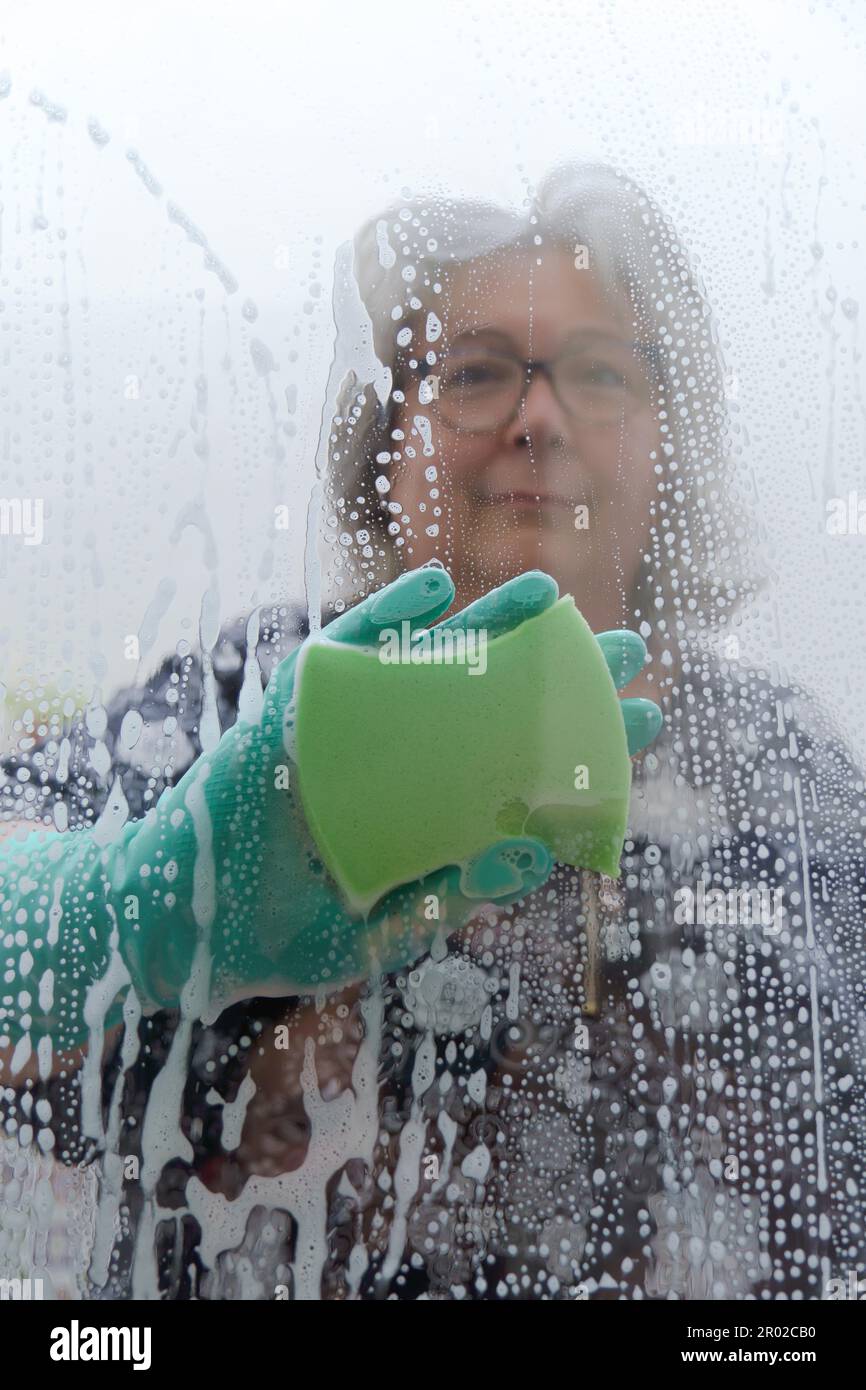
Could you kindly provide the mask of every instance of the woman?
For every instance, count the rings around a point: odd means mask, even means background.
[[[210,1027],[194,1026],[178,1136],[166,1151],[153,1205],[109,1157],[103,1188],[122,1212],[120,1236],[90,1269],[103,1297],[133,1291],[177,1297],[671,1297],[820,1296],[830,1274],[863,1262],[855,1133],[863,1102],[853,1000],[864,962],[854,924],[863,893],[862,786],[834,732],[800,695],[734,663],[738,606],[755,596],[748,508],[731,483],[717,349],[706,304],[666,219],[640,190],[606,170],[570,166],[546,179],[524,218],[475,204],[403,203],[367,223],[355,240],[354,268],[375,353],[367,373],[345,379],[336,408],[324,515],[326,619],[342,613],[394,575],[433,559],[447,565],[464,605],[516,574],[540,567],[572,593],[594,630],[637,626],[655,660],[628,692],[657,698],[667,716],[664,734],[636,768],[620,885],[558,867],[549,883],[505,911],[487,907],[456,940],[440,941],[417,967],[315,1004],[259,1000],[234,1006]],[[166,764],[176,778],[199,753],[200,662],[180,651],[141,693],[121,695],[110,711],[111,750],[133,815],[161,796]],[[163,1014],[144,1024],[138,1061],[117,1054],[104,1079],[107,1150],[141,1155],[151,1086],[170,1069],[176,1017]],[[305,631],[298,615],[277,609],[224,634],[213,658],[223,728],[232,722],[252,650],[264,675]],[[726,893],[732,886],[781,890],[772,919],[755,919]],[[134,703],[154,737],[138,767],[119,730]],[[105,802],[106,788],[83,786],[89,810]],[[119,1113],[144,1123],[110,1126]]]
[[[573,1279],[581,1261],[594,1265],[585,1282],[614,1296],[728,1297],[752,1293],[821,1297],[833,1260],[862,1264],[862,1222],[850,1167],[862,1094],[854,999],[862,973],[862,782],[827,720],[800,692],[722,658],[736,657],[738,610],[761,589],[748,569],[756,551],[747,499],[733,490],[719,360],[710,313],[667,220],[641,191],[607,170],[577,167],[558,170],[543,183],[524,219],[484,207],[399,206],[370,222],[356,240],[356,263],[379,359],[392,367],[407,398],[379,412],[369,387],[344,398],[342,431],[364,439],[365,474],[352,471],[358,453],[340,440],[332,489],[333,592],[364,593],[367,573],[382,573],[372,489],[388,500],[396,562],[439,557],[453,569],[463,601],[526,564],[541,563],[572,593],[596,630],[625,624],[640,629],[656,659],[642,686],[665,709],[666,730],[635,771],[622,905],[574,904],[569,934],[568,887],[559,881],[563,912],[550,924],[541,893],[523,907],[521,1022],[555,1036],[553,1066],[531,1059],[549,1106],[540,1136],[524,1115],[503,1141],[515,1172],[509,1224],[536,1241],[535,1265]],[[748,913],[700,912],[701,888],[763,883],[775,889],[773,918],[753,927]],[[557,381],[536,371],[516,411],[512,358],[549,360],[574,343],[578,349]],[[447,401],[426,392],[417,412],[430,418],[435,457],[425,471],[426,424],[417,422],[413,386],[425,368]],[[590,1035],[587,1058],[569,1051],[576,996]],[[647,390],[621,346],[630,338],[647,366]],[[605,960],[592,961],[593,916],[600,917]],[[590,960],[549,963],[571,945]],[[562,1127],[562,1150],[553,1164],[551,1126]],[[445,364],[424,362],[438,346],[441,321]]]

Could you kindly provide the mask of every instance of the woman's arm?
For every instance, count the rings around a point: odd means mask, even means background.
[[[74,1073],[81,1067],[88,1051],[88,1043],[65,1052],[57,1052],[52,1049],[45,1059],[44,1069],[40,1069],[39,1057],[33,1052],[16,1073],[14,1079],[16,1087]],[[0,824],[0,843],[16,835],[28,832],[34,827],[24,819]],[[116,1025],[105,1032],[105,1040],[109,1047],[113,1046],[123,1026]],[[0,1076],[3,1069],[2,1053],[0,1055]]]
[[[131,984],[144,1013],[178,1008],[186,1019],[213,1017],[231,1002],[258,994],[291,995],[343,984],[409,963],[427,950],[440,928],[436,918],[419,915],[418,905],[432,895],[445,904],[454,930],[476,913],[479,900],[507,904],[546,881],[554,861],[540,839],[515,832],[463,863],[447,864],[424,879],[393,890],[362,917],[351,908],[328,873],[299,801],[293,757],[294,691],[299,651],[274,668],[259,712],[234,724],[139,821],[129,820],[122,798],[113,800],[94,827],[68,832],[34,831],[22,841],[13,835],[0,844],[0,926],[4,948],[4,985],[0,997],[0,1071],[15,1084],[27,1066],[49,1075],[56,1056],[73,1057],[122,1021],[123,1000]],[[333,644],[376,646],[380,627],[406,623],[421,628],[449,608],[455,590],[449,576],[438,568],[412,571],[339,618],[328,629]],[[553,606],[558,591],[549,577],[533,571],[504,585],[455,618],[504,633]],[[624,700],[621,705],[630,751],[635,752],[657,732],[659,711],[644,700]],[[635,652],[625,661],[624,646],[646,653],[636,634],[619,634],[602,650],[613,680],[609,700],[628,678]],[[492,757],[505,760],[517,756],[506,734]]]

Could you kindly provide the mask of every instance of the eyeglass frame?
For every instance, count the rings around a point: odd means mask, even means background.
[[[562,358],[575,354],[573,348],[568,348],[550,358],[542,359],[522,359],[517,354],[497,348],[484,348],[487,355],[506,359],[523,368],[527,374],[535,370],[547,378],[559,404],[570,417],[580,419],[562,399],[557,389],[552,370]],[[660,363],[661,355],[658,345],[616,339],[617,345],[628,349],[655,369],[656,377],[649,376],[650,383],[661,381]],[[507,427],[517,414],[529,388],[524,379],[524,388],[518,395],[513,409],[508,415],[494,425],[472,428],[462,425],[448,427],[457,428],[468,434],[488,434]],[[409,370],[424,380],[431,375],[436,375],[435,368],[438,364],[417,361],[408,363]],[[601,427],[609,427],[617,422],[613,419]],[[595,421],[583,419],[583,423],[600,423]]]

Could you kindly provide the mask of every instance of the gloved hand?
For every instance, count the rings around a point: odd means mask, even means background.
[[[24,842],[11,838],[0,845],[0,930],[5,970],[0,1002],[0,1069],[13,1052],[12,1074],[25,1064],[34,1045],[64,1051],[85,1041],[89,1030],[121,1021],[123,987],[131,981],[145,1010],[181,1005],[187,1016],[212,1018],[231,1001],[263,994],[282,996],[332,986],[411,963],[427,950],[443,921],[452,932],[472,918],[481,900],[507,905],[543,885],[552,870],[551,854],[539,839],[507,838],[465,865],[453,865],[391,892],[364,917],[352,915],[324,867],[301,809],[291,760],[294,684],[303,645],[275,668],[264,695],[260,719],[232,725],[212,752],[201,756],[140,822],[126,823],[108,844],[105,825],[82,833],[32,832]],[[380,629],[408,621],[413,631],[438,618],[451,604],[455,588],[446,571],[430,567],[409,572],[335,620],[326,629],[331,640],[375,646]],[[536,570],[515,578],[446,622],[485,629],[492,638],[553,605],[558,587],[550,577]],[[645,644],[634,632],[614,632],[597,637],[618,689],[634,677],[646,660]],[[659,709],[647,699],[621,701],[630,754],[652,740],[662,723]],[[440,920],[427,920],[423,906],[430,893],[438,899]]]

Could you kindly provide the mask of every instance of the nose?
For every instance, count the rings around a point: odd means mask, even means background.
[[[548,376],[542,371],[534,368],[521,397],[517,410],[508,427],[508,442],[522,446],[527,441],[538,449],[553,440],[560,441],[567,439],[572,423],[559,401]]]

